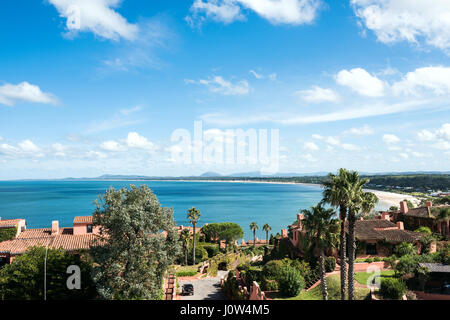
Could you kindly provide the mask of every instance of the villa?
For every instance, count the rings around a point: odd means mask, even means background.
[[[408,208],[407,203],[404,201],[400,203],[400,210],[387,213],[382,213],[385,215],[389,214],[391,220],[395,222],[404,222],[405,228],[409,230],[415,230],[420,227],[424,226],[429,227],[431,231],[449,237],[450,235],[450,220],[442,221],[438,219],[438,217],[440,210],[446,208],[450,208],[450,205],[433,206],[432,202],[428,201],[424,207],[414,208]]]
[[[72,253],[76,253],[82,250],[91,248],[89,247],[100,240],[98,227],[93,227],[92,216],[86,216],[84,217],[75,217],[73,221],[73,227],[69,228],[59,228],[59,221],[53,221],[51,228],[37,229],[26,229],[26,222],[24,219],[6,220],[0,220],[0,229],[13,228],[17,228],[17,233],[14,239],[0,242],[0,263],[5,263],[10,264],[14,258],[26,252],[27,249],[36,246],[47,246],[52,249],[62,249]]]
[[[403,221],[395,223],[390,221],[390,217],[384,214],[383,219],[357,220],[355,226],[355,236],[357,243],[356,258],[375,256],[383,257],[391,255],[395,246],[403,242],[410,242],[418,245],[421,234],[404,229]],[[283,237],[288,237],[292,245],[298,253],[302,251],[302,239],[304,238],[305,232],[303,225],[304,215],[298,213],[296,223],[289,227],[289,234],[283,229],[282,234],[286,235]],[[329,250],[328,255],[332,255],[338,257],[338,252],[335,250]],[[348,235],[348,223],[345,228]]]

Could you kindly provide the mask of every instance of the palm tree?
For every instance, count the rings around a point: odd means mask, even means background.
[[[196,263],[195,258],[195,250],[196,230],[196,224],[200,218],[201,214],[199,210],[194,207],[190,209],[189,208],[187,215],[187,217],[193,226],[193,265],[197,264]]]
[[[264,224],[262,229],[266,232],[266,243],[268,246],[269,242],[268,234],[272,229],[272,228],[269,224],[265,223],[267,224]]]
[[[322,202],[329,204],[334,207],[339,207],[340,229],[340,239],[339,243],[340,259],[341,296],[341,300],[346,300],[346,280],[347,276],[346,259],[346,238],[345,225],[349,200],[349,194],[346,187],[348,182],[348,170],[340,168],[338,175],[329,174],[328,179],[324,184],[323,198]]]
[[[251,227],[249,228],[253,231],[254,241],[254,245],[256,248],[256,232],[259,228],[259,227],[256,222],[252,222],[249,227]]]
[[[182,243],[185,256],[185,265],[189,264],[188,263],[188,245],[190,237],[190,233],[188,229],[183,229],[180,235],[180,239]]]
[[[435,213],[438,209],[439,212],[436,218],[439,222],[439,223],[446,222],[446,223],[443,229],[444,229],[443,231],[442,229],[442,223],[441,226],[441,230],[444,232],[440,232],[444,235],[448,235],[449,230],[446,230],[447,228],[447,224],[450,219],[450,208],[448,207],[445,207],[441,208],[435,209]]]
[[[301,210],[305,217],[303,221],[306,232],[306,236],[316,252],[318,251],[321,283],[323,300],[328,300],[328,294],[326,281],[325,264],[325,251],[329,248],[333,248],[338,241],[339,222],[333,218],[336,212],[332,209],[324,209],[320,203],[315,207],[313,207],[309,210]]]
[[[360,212],[363,213],[369,213],[375,206],[378,200],[378,198],[372,193],[368,192],[364,192],[363,187],[370,181],[367,178],[361,179],[357,171],[351,171],[348,176],[348,181],[347,190],[349,193],[350,199],[348,207],[348,226],[349,242],[348,265],[349,263],[348,272],[348,300],[354,300],[354,264],[356,249],[355,232],[356,218],[356,214]]]

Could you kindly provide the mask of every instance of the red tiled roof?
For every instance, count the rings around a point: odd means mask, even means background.
[[[18,223],[22,221],[24,219],[10,219],[8,220],[0,220],[0,228],[12,227],[16,227],[18,224]]]
[[[91,216],[78,216],[74,218],[73,222],[74,224],[81,223],[92,223],[93,221],[93,217]]]
[[[433,212],[433,209],[440,208],[450,207],[449,205],[444,205],[440,206],[426,207],[415,208],[409,209],[408,212],[403,214],[403,215],[408,216],[426,218],[435,218],[439,215],[438,214],[437,212]]]
[[[420,234],[415,232],[404,230],[399,230],[396,224],[384,219],[374,219],[372,220],[357,220],[355,226],[355,237],[360,240],[384,240],[390,242],[412,242],[420,238]],[[346,230],[348,233],[348,222],[346,225]]]

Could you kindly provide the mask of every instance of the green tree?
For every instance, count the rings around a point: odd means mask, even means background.
[[[205,236],[206,243],[207,242],[216,242],[219,238],[220,224],[218,223],[212,223],[210,224],[204,225],[202,228],[202,232]]]
[[[265,223],[267,224],[264,224],[262,229],[266,232],[266,244],[269,244],[269,238],[268,234],[272,229],[272,228],[269,224]]]
[[[378,200],[378,198],[372,193],[363,191],[364,186],[369,182],[369,179],[361,179],[357,171],[353,171],[348,174],[348,183],[346,187],[350,199],[348,207],[348,224],[349,242],[348,265],[349,263],[348,272],[348,300],[354,300],[354,264],[356,252],[355,230],[356,218],[356,213],[367,213],[373,210]]]
[[[232,244],[238,239],[243,237],[243,231],[240,225],[239,225],[235,223],[225,222],[227,223],[220,223],[219,225],[219,229],[218,234],[220,239],[225,241],[227,247],[228,249],[228,245]]]
[[[305,283],[304,279],[298,270],[288,265],[284,265],[282,269],[278,279],[279,287],[281,295],[285,297],[294,297],[298,295],[304,287]]]
[[[325,257],[325,252],[328,248],[332,248],[337,244],[338,240],[339,224],[337,220],[333,218],[336,212],[332,209],[324,209],[320,203],[315,207],[313,207],[309,210],[301,210],[305,217],[303,221],[306,232],[306,236],[314,247],[315,250],[318,251],[319,259],[320,276],[321,280],[323,300],[328,300],[328,294],[326,282]]]
[[[256,248],[256,232],[259,228],[259,227],[256,222],[251,222],[250,226],[249,226],[252,232],[253,232],[254,240],[254,245]]]
[[[184,260],[186,266],[188,263],[188,246],[190,238],[190,234],[189,229],[183,229],[180,235],[180,240],[181,240],[184,253],[185,261]]]
[[[82,299],[87,300],[95,298],[96,294],[95,286],[90,277],[92,264],[88,259],[86,255],[76,255],[68,253],[61,249],[48,249],[47,253],[46,270],[46,298],[49,300],[59,300]],[[12,263],[3,267],[0,271],[0,300],[44,300],[44,263],[46,247],[31,247],[24,254],[15,258]],[[80,281],[81,289],[73,290],[69,290],[67,286],[67,281],[70,276],[67,272],[68,267],[73,265],[80,267],[81,275]]]
[[[147,186],[136,187],[132,185],[129,189],[125,188],[118,190],[111,188],[95,202],[97,207],[93,215],[93,224],[100,227],[100,234],[103,238],[102,245],[91,248],[95,264],[93,275],[99,293],[102,298],[112,300],[138,300],[143,299],[156,300],[162,298],[162,285],[165,272],[180,254],[180,246],[172,209],[162,208],[157,198]]]
[[[193,226],[193,248],[192,252],[193,260],[193,265],[197,264],[196,263],[195,254],[196,231],[196,224],[200,219],[201,214],[199,210],[194,207],[190,209],[189,208],[187,215],[188,220],[190,221]]]
[[[347,259],[346,254],[346,236],[345,227],[348,207],[350,200],[350,194],[347,187],[348,183],[348,178],[349,172],[345,169],[340,168],[338,175],[329,174],[327,179],[324,183],[323,202],[329,204],[335,208],[339,208],[340,228],[340,239],[339,243],[340,265],[341,295],[341,300],[346,300],[346,291],[347,267],[346,263]]]

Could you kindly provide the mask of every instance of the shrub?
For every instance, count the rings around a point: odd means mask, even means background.
[[[365,259],[365,262],[369,263],[373,263],[374,261],[374,259],[372,258],[369,258]]]
[[[262,284],[262,290],[267,291],[278,291],[279,289],[279,285],[277,281],[275,280],[270,280],[264,279],[263,283]]]
[[[328,272],[333,272],[335,270],[336,266],[336,259],[333,257],[327,257],[325,261],[325,271]]]
[[[284,266],[279,279],[279,289],[282,296],[288,297],[292,297],[297,296],[304,287],[305,283],[304,279],[301,275],[299,271],[289,266]]]
[[[393,299],[398,300],[402,298],[405,293],[407,289],[406,284],[402,281],[396,278],[382,278],[380,292],[383,297],[389,299]]]
[[[202,262],[208,259],[208,253],[204,248],[200,246],[196,246],[195,251],[196,263]],[[188,261],[191,262],[192,262],[192,247],[190,247],[188,251]]]
[[[378,262],[383,261],[383,259],[379,257],[375,257],[373,260],[375,261],[373,262]]]
[[[414,231],[416,232],[423,233],[429,235],[433,234],[432,233],[431,229],[430,228],[425,226],[422,226],[418,228]]]
[[[407,255],[413,255],[417,253],[415,246],[411,243],[404,242],[398,245],[397,245],[394,251],[397,256],[401,257]]]
[[[204,245],[203,248],[207,251],[208,257],[209,258],[211,258],[215,256],[219,253],[219,246],[217,245]]]
[[[192,270],[187,270],[185,271],[180,271],[176,273],[176,276],[179,277],[187,277],[194,276],[199,272]]]
[[[14,239],[17,233],[17,227],[13,227],[15,228],[8,228],[0,229],[0,242],[6,241],[9,240]]]
[[[263,274],[265,278],[270,280],[274,280],[278,279],[284,264],[281,260],[272,260],[267,263],[263,268]]]

